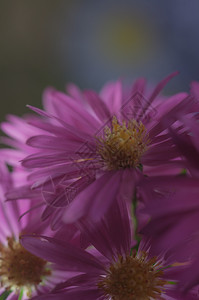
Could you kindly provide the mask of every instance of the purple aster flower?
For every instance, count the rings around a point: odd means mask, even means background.
[[[134,194],[134,188],[144,175],[176,174],[183,166],[179,153],[169,133],[167,118],[170,125],[174,124],[177,129],[179,125],[177,121],[180,114],[194,114],[195,108],[191,97],[184,93],[177,94],[166,99],[158,96],[164,85],[176,74],[172,74],[158,84],[151,94],[146,91],[146,85],[143,79],[138,80],[133,86],[130,93],[123,92],[120,82],[107,84],[98,95],[92,91],[81,92],[71,84],[68,89],[69,95],[57,91],[49,88],[44,95],[44,100],[46,111],[31,107],[35,111],[41,115],[41,119],[31,122],[37,129],[45,131],[45,134],[37,134],[28,139],[26,144],[36,151],[24,159],[22,165],[30,171],[29,184],[23,191],[21,196],[19,190],[7,195],[8,199],[15,199],[19,197],[24,197],[32,191],[41,193],[43,202],[46,207],[42,215],[42,220],[47,220],[50,215],[54,223],[53,228],[57,227],[64,214],[64,222],[71,223],[86,215],[97,220],[106,212],[117,195],[124,198],[130,203]]]
[[[117,300],[150,299],[186,299],[178,297],[174,287],[177,279],[177,273],[185,267],[176,267],[164,259],[164,253],[154,257],[150,249],[150,243],[146,241],[140,244],[138,251],[134,250],[136,245],[132,233],[132,226],[128,214],[126,204],[122,201],[115,201],[111,208],[97,224],[88,219],[78,222],[78,226],[86,235],[88,239],[94,247],[84,250],[77,248],[66,242],[44,236],[36,237],[26,236],[22,237],[22,243],[25,248],[32,253],[46,260],[62,266],[67,270],[79,272],[78,276],[73,276],[55,287],[51,292],[45,295],[35,297],[34,299],[54,299],[59,300],[63,299],[78,300],[98,300],[113,299]],[[190,293],[190,299],[195,299]]]
[[[29,200],[26,201],[22,200],[15,202],[5,202],[4,193],[8,191],[13,186],[13,179],[4,164],[0,164],[0,220],[1,224],[0,229],[0,298],[3,299],[7,294],[9,300],[26,299],[49,291],[58,283],[63,281],[67,276],[67,272],[63,271],[61,267],[51,264],[45,260],[35,256],[27,251],[20,243],[19,239],[21,235],[29,233],[55,235],[49,229],[46,222],[40,222],[40,217],[37,211],[32,209],[33,205],[33,201]],[[68,230],[65,228],[55,234],[60,238],[63,236],[78,247],[80,245],[76,237],[78,234],[77,230],[69,226]],[[30,213],[25,215],[19,222],[20,216],[28,210],[32,211]]]
[[[199,133],[198,124],[198,114],[199,112],[197,108],[194,115],[187,114],[185,115],[179,115],[179,120],[182,126],[176,127],[172,124],[168,122],[169,129],[174,142],[179,151],[181,156],[184,161],[184,167],[188,170],[186,170],[190,176],[197,177],[199,176],[199,146],[198,137]],[[198,102],[199,96],[199,82],[192,82],[191,87],[190,93]]]

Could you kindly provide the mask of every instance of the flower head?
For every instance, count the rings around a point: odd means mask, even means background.
[[[141,243],[138,250],[135,250],[136,243],[132,234],[132,226],[128,215],[126,206],[122,200],[118,204],[117,200],[106,214],[97,224],[87,219],[77,223],[94,247],[86,250],[78,249],[66,243],[61,243],[54,239],[43,236],[34,237],[26,236],[22,237],[22,244],[29,251],[48,261],[61,264],[68,270],[74,270],[80,273],[76,276],[74,276],[62,283],[57,285],[51,292],[45,295],[36,297],[35,299],[98,299],[102,300],[111,299],[120,300],[147,299],[176,299],[173,284],[177,279],[177,274],[175,279],[169,275],[169,270],[172,269],[177,273],[178,268],[168,264],[164,257],[164,253],[155,257],[150,250],[150,243],[145,241]]]
[[[32,288],[38,285],[47,277],[51,276],[51,271],[46,261],[30,253],[21,245],[19,241],[16,241],[14,237],[7,237],[7,245],[0,244],[0,250],[1,260],[0,264],[1,284],[8,289],[18,292],[23,289],[26,291],[28,296],[31,296],[32,292]]]
[[[114,200],[116,194],[123,194],[129,203],[133,199],[135,185],[145,176],[177,173],[183,166],[178,150],[169,133],[167,120],[178,128],[179,114],[193,114],[194,110],[192,106],[193,99],[184,93],[178,94],[163,100],[158,94],[164,86],[175,74],[172,74],[158,84],[151,95],[147,95],[144,79],[139,80],[132,86],[131,97],[127,98],[120,82],[107,84],[98,95],[92,91],[81,92],[74,86],[70,87],[68,95],[49,88],[44,94],[46,111],[31,107],[29,107],[41,116],[41,121],[30,122],[39,130],[43,130],[44,133],[34,135],[27,140],[27,145],[32,146],[32,154],[25,158],[22,163],[29,173],[29,182],[26,189],[28,194],[33,193],[39,193],[45,206],[41,219],[45,220],[51,217],[54,221],[53,228],[57,228],[62,219],[69,224],[86,215],[98,220],[110,206]],[[17,191],[7,195],[7,199],[17,199],[21,193]],[[27,197],[23,191],[22,198]]]
[[[14,182],[12,174],[10,174],[4,164],[0,164],[0,217],[1,221],[0,236],[0,274],[1,294],[9,292],[13,300],[19,295],[19,299],[25,299],[33,297],[34,295],[41,294],[45,291],[50,289],[66,277],[67,273],[58,268],[44,259],[40,258],[29,252],[20,244],[20,236],[25,233],[54,235],[45,222],[41,223],[40,217],[36,211],[31,209],[35,206],[35,201],[28,200],[18,200],[18,202],[5,202],[4,193],[13,187]],[[61,231],[56,233],[56,235],[61,237],[64,233],[66,240],[69,235],[63,227]],[[70,239],[73,240],[74,233],[78,234],[78,232],[71,228]],[[20,221],[20,216],[24,214],[28,209],[30,214],[26,214]]]
[[[116,300],[123,300],[127,299],[131,300],[136,299],[143,299],[149,297],[155,299],[161,295],[164,289],[164,285],[168,282],[162,278],[163,272],[160,268],[159,263],[155,257],[148,259],[146,252],[141,252],[138,254],[135,252],[125,257],[119,256],[117,261],[112,262],[110,265],[106,275],[98,282],[98,288],[105,293],[103,294]]]

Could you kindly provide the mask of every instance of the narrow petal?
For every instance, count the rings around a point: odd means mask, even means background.
[[[111,115],[106,104],[106,103],[103,102],[95,92],[91,90],[88,90],[84,92],[84,96],[85,96],[88,103],[88,104],[99,119],[101,122],[105,122],[110,119]],[[102,124],[103,126],[103,123]]]
[[[96,249],[106,257],[111,260],[113,257],[117,257],[118,254],[123,255],[130,252],[130,249],[132,241],[132,234],[130,220],[127,210],[126,203],[121,199],[116,199],[110,208],[101,220],[97,222],[90,221],[88,217],[80,221],[78,224],[83,233],[86,234],[87,239],[94,245]]]
[[[94,182],[86,189],[78,195],[68,207],[64,215],[64,222],[69,223],[75,222],[77,220],[86,215],[91,218],[95,220],[99,220],[108,209],[116,197],[119,187],[119,183],[123,172],[117,173],[111,171],[106,173]]]
[[[65,293],[61,294],[55,293],[57,294],[51,294],[43,295],[32,298],[32,300],[46,300],[50,299],[51,300],[84,300],[100,300],[104,299],[99,297],[101,297],[101,294],[97,288],[96,290],[96,288],[92,290],[80,289],[74,288],[76,289],[72,289]]]
[[[157,96],[160,92],[171,79],[177,75],[178,75],[179,72],[174,72],[172,73],[161,81],[159,83],[154,90],[152,94],[149,99],[148,104],[149,106],[152,102]]]
[[[111,114],[111,116],[118,113],[121,108],[122,104],[122,88],[121,81],[117,81],[115,82],[111,82],[104,86],[100,93],[100,95],[101,99],[105,102],[108,107]]]
[[[97,274],[104,269],[102,265],[95,257],[83,250],[79,248],[73,246],[66,242],[59,241],[56,239],[51,238],[42,236],[43,237],[38,237],[22,236],[21,241],[22,245],[29,251],[35,255],[40,257],[51,262],[66,268],[66,270],[70,271],[89,272],[93,272]]]

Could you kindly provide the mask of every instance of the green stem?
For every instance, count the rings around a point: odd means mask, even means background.
[[[21,289],[20,292],[18,299],[18,300],[22,300],[23,294],[23,289]]]
[[[136,195],[136,191],[133,198],[132,207],[132,217],[134,225],[134,237],[137,242],[136,247],[135,245],[134,249],[138,250],[141,239],[137,232],[138,224],[136,216],[137,200]]]
[[[12,291],[5,291],[2,295],[1,293],[0,300],[3,300],[7,299],[7,298]]]

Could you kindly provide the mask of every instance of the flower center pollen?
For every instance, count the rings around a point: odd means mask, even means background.
[[[32,288],[36,287],[42,281],[45,276],[51,275],[51,271],[48,269],[46,267],[47,262],[44,260],[30,253],[18,242],[13,238],[7,238],[7,246],[0,244],[0,271],[1,281],[2,285],[8,289],[10,289],[18,291],[23,288],[26,290],[28,296],[31,296],[31,292]]]
[[[156,258],[147,259],[147,254],[142,251],[138,258],[135,253],[131,256],[126,256],[125,258],[121,256],[119,257],[118,261],[111,264],[107,272],[107,276],[100,279],[98,283],[98,287],[104,292],[105,296],[110,297],[114,300],[139,300],[162,299],[161,296],[165,285],[167,281],[161,279],[163,272],[160,268]]]
[[[126,121],[123,121],[122,126],[118,121],[115,115],[112,120],[112,125],[110,129],[108,126],[105,127],[103,137],[97,138],[98,153],[99,153],[102,159],[109,170],[113,170],[136,167],[140,164],[140,159],[143,154],[148,148],[149,143],[150,143],[147,132],[145,126],[140,122],[139,124],[136,120],[132,120],[127,123]]]

